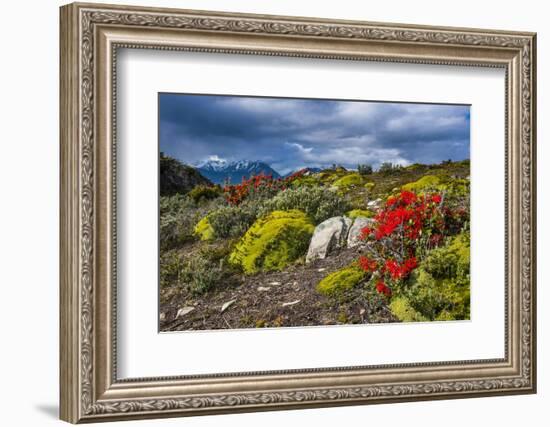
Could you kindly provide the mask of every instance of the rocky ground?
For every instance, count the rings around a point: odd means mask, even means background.
[[[221,329],[228,329],[291,326],[308,326],[391,322],[396,320],[381,299],[366,298],[356,293],[338,301],[326,298],[315,290],[317,283],[328,274],[349,264],[359,256],[359,248],[340,249],[340,251],[323,260],[319,259],[307,264],[297,264],[281,272],[260,273],[252,276],[243,277],[240,283],[194,298],[185,297],[177,287],[169,287],[161,290],[160,327],[162,331]]]

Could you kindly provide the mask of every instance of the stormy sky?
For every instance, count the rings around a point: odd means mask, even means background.
[[[383,161],[406,165],[413,163],[438,163],[446,159],[461,160],[470,158],[470,107],[462,105],[422,104],[279,98],[170,94],[159,94],[159,124],[160,150],[188,164],[196,165],[210,158],[221,158],[229,160],[259,160],[265,162],[282,174],[305,167],[326,167],[337,163],[351,169],[356,168],[358,163],[373,165],[376,169]]]

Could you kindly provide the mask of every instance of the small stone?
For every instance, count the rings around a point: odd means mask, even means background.
[[[166,313],[162,312],[161,314],[160,312],[159,320],[161,321],[165,321],[166,317]]]
[[[222,314],[225,311],[232,305],[236,302],[236,299],[228,301],[222,305],[221,310]]]
[[[194,310],[196,309],[193,307],[186,306],[178,310],[176,317],[177,318],[179,318],[183,316],[188,314]]]
[[[267,283],[271,286],[280,286],[281,284],[281,282],[274,281],[274,282]]]
[[[257,289],[259,291],[268,291],[271,289],[268,287],[259,286]]]
[[[363,308],[361,309],[360,310],[360,314],[362,317],[365,313],[367,311]]]
[[[302,300],[295,300],[295,301],[283,303],[282,305],[283,307],[290,306],[294,305],[300,302]]]
[[[322,272],[326,270],[326,268],[320,268],[316,271],[321,272]]]

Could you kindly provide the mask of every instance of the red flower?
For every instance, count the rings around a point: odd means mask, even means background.
[[[437,194],[433,194],[431,198],[432,202],[437,204],[441,203],[442,198],[441,195]]]
[[[417,197],[415,193],[408,191],[402,191],[401,194],[401,199],[405,205],[409,205],[413,203],[417,200]]]
[[[376,284],[376,289],[378,293],[382,293],[386,296],[389,297],[391,296],[391,289],[387,286],[386,286],[384,282],[380,281]]]
[[[365,271],[368,272],[372,272],[376,271],[377,267],[377,262],[366,257],[362,256],[359,259],[359,263],[361,268]]]

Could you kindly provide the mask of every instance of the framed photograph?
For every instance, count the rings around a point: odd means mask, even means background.
[[[436,27],[74,3],[61,8],[61,216],[60,351],[61,419],[74,423],[85,422],[528,393],[536,392],[536,332],[535,33]]]

